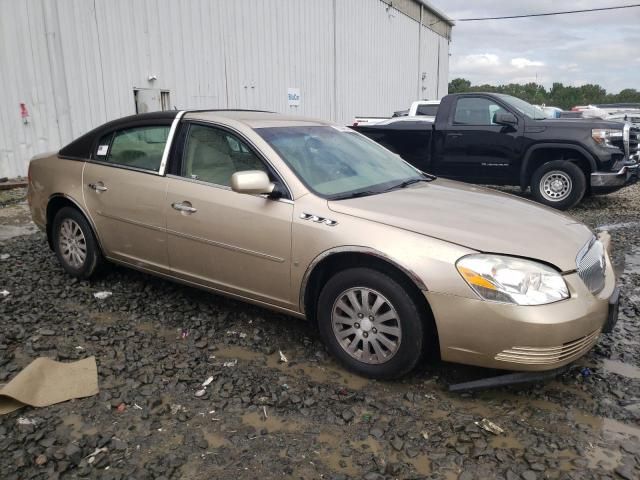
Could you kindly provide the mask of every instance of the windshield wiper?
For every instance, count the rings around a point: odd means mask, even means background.
[[[432,181],[436,178],[435,177],[431,178],[429,177],[426,177],[422,178],[414,178],[406,180],[387,189],[384,191],[389,191],[398,189],[405,188],[413,184],[423,182],[428,182]]]
[[[333,198],[332,200],[341,200],[361,197],[379,194],[380,193],[382,193],[382,191],[365,190],[363,191],[359,191],[344,195]]]

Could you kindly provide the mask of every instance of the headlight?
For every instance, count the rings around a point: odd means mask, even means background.
[[[568,298],[569,294],[567,286],[563,278],[558,272],[547,266],[536,262],[505,256],[485,254],[474,254],[460,258],[455,265],[463,278],[479,296],[486,300],[522,305],[541,305],[551,303]]]
[[[616,140],[623,140],[623,130],[615,129],[592,129],[592,138],[599,144],[610,147],[616,147],[612,142]]]

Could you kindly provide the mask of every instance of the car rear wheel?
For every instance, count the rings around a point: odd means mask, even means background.
[[[383,379],[400,377],[413,369],[422,355],[424,332],[423,316],[415,302],[397,279],[378,271],[366,268],[353,268],[339,272],[329,280],[321,291],[318,303],[318,325],[321,336],[331,353],[349,369],[364,376]]]
[[[86,219],[77,209],[70,207],[63,207],[55,216],[53,224],[52,235],[54,250],[59,261],[66,272],[73,276],[84,279],[88,279],[96,272],[103,262],[95,237]]]
[[[575,164],[567,160],[560,160],[546,163],[539,167],[533,174],[531,182],[531,188],[534,198],[539,202],[557,209],[564,210],[572,207],[579,203],[585,195],[586,189],[586,180],[584,172]]]

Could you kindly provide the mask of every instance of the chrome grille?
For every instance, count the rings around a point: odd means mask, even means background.
[[[603,289],[605,282],[606,256],[605,249],[602,243],[595,238],[583,248],[578,255],[577,260],[577,272],[591,293],[595,294]]]
[[[596,330],[588,335],[566,343],[560,346],[550,347],[542,347],[520,346],[510,348],[499,353],[495,356],[495,360],[521,364],[538,365],[550,365],[566,361],[570,361],[583,355],[587,351],[596,343],[599,336],[600,330]]]
[[[640,128],[632,127],[631,126],[629,134],[629,147],[628,154],[629,158],[637,160],[638,158],[639,147],[640,137]]]
[[[634,127],[631,123],[626,123],[623,128],[623,138],[622,145],[614,143],[618,147],[623,149],[626,158],[634,160],[638,158],[639,145],[640,137],[640,128]]]

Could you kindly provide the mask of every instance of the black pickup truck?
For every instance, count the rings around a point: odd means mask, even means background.
[[[512,96],[486,93],[449,94],[443,98],[434,121],[401,121],[375,125],[355,125],[351,127],[381,144],[421,170],[448,178],[482,184],[520,186],[523,191],[530,187],[533,195],[537,201],[559,209],[571,208],[586,195],[608,193],[618,190],[638,178],[638,147],[640,130],[628,124],[592,119],[548,119],[540,109]]]

